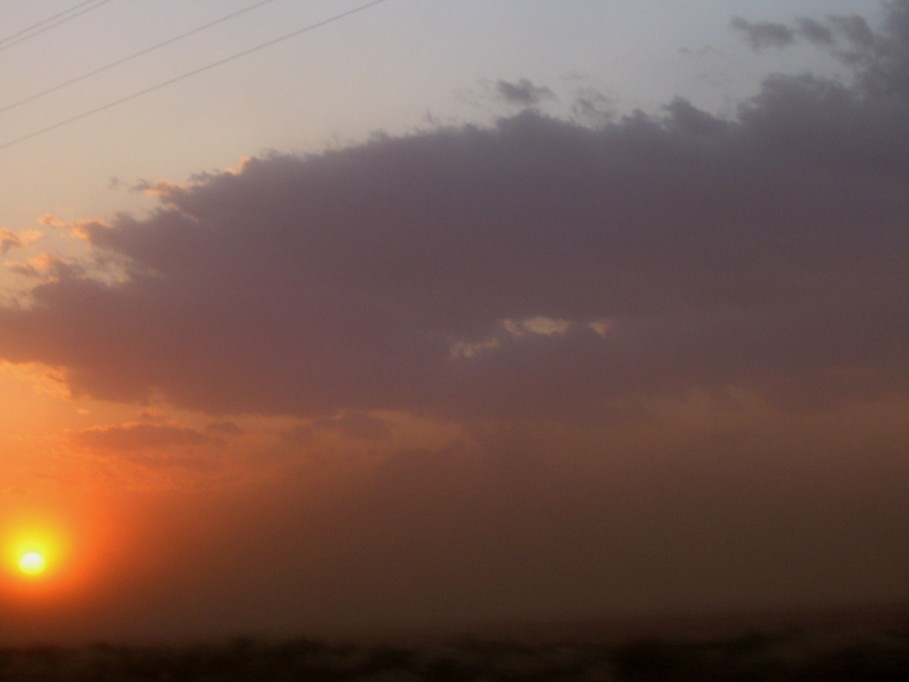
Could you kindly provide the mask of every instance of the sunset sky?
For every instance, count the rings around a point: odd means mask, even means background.
[[[318,634],[360,630],[909,601],[909,0],[651,0],[389,0],[373,4],[343,0],[102,0],[93,4],[56,0],[9,0],[0,7],[0,256],[0,642],[201,637],[228,634]],[[47,563],[40,575],[23,575],[20,557],[40,550]]]

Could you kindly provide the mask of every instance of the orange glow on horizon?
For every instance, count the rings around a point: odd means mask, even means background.
[[[18,509],[0,507],[0,601],[25,618],[50,617],[103,600],[122,587],[133,573],[124,566],[134,566],[140,553],[130,541],[132,534],[126,535],[126,528],[134,528],[134,524],[126,521],[131,515],[120,507],[117,514],[79,495],[65,500],[61,494],[57,500],[49,500],[21,502]]]

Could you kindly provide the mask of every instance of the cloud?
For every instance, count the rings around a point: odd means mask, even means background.
[[[160,209],[143,218],[120,215],[109,224],[85,223],[81,228],[93,250],[124,268],[125,278],[113,280],[75,273],[32,289],[32,305],[0,309],[0,354],[8,360],[61,366],[74,394],[136,402],[157,394],[175,406],[219,414],[285,414],[318,419],[392,409],[454,420],[592,418],[642,398],[745,391],[791,408],[904,394],[909,390],[909,271],[905,217],[909,212],[909,41],[900,28],[909,16],[909,3],[889,3],[888,21],[864,51],[848,84],[814,76],[772,76],[732,119],[720,119],[679,98],[657,115],[640,112],[600,125],[584,125],[526,110],[488,127],[459,126],[400,136],[379,136],[366,143],[311,156],[273,155],[250,159],[238,170],[199,176],[191,184],[153,183]],[[557,333],[512,333],[530,320],[558,321]],[[764,43],[772,31],[738,21]]]
[[[874,33],[864,18],[856,15],[835,15],[827,19],[837,32],[843,35],[849,42],[858,47],[864,49],[869,49],[874,45],[876,38]],[[905,11],[903,7],[894,7],[894,15],[898,16],[898,14]]]
[[[71,259],[65,259],[46,252],[24,261],[7,263],[6,267],[10,272],[31,278],[51,281],[72,278],[77,278],[85,275],[85,270],[83,266]]]
[[[205,429],[206,434],[214,436],[224,436],[229,437],[243,435],[246,431],[235,423],[231,421],[221,421],[208,424]]]
[[[74,454],[90,466],[97,476],[116,481],[124,489],[147,489],[160,491],[175,487],[185,489],[200,485],[225,485],[231,474],[231,463],[225,458],[226,448],[222,435],[231,435],[215,431],[201,431],[173,421],[142,421],[110,425],[97,425],[81,429],[69,434],[67,441]]]
[[[826,46],[832,45],[834,41],[834,36],[832,31],[829,27],[818,21],[810,18],[798,18],[796,24],[800,34],[813,43]]]
[[[526,107],[533,106],[547,100],[555,99],[555,95],[550,88],[535,86],[529,79],[521,79],[516,82],[498,80],[495,86],[495,91],[498,97],[506,103]]]
[[[12,249],[24,247],[36,241],[40,238],[40,234],[34,231],[29,231],[22,233],[11,230],[7,228],[0,228],[0,253],[5,254]]]
[[[863,17],[856,15],[829,15],[822,21],[804,17],[797,18],[789,26],[774,22],[751,22],[740,17],[734,17],[731,21],[731,26],[740,33],[755,50],[762,50],[769,47],[782,48],[791,46],[802,40],[806,40],[813,45],[828,49],[830,53],[845,63],[852,65],[860,64],[862,68],[867,70],[866,76],[875,70],[874,62],[885,61],[896,52],[904,52],[905,36],[900,35],[900,23],[907,10],[906,0],[896,0],[886,4],[889,30],[882,34],[876,34]]]
[[[362,412],[346,412],[336,417],[316,420],[313,426],[320,430],[336,432],[347,438],[351,438],[363,440],[381,440],[389,438],[392,434],[389,424],[381,418]]]
[[[888,22],[864,39],[861,22],[831,17],[816,26],[798,20],[789,30],[849,65],[848,79],[774,75],[730,117],[718,117],[679,97],[654,112],[609,116],[588,91],[588,125],[527,110],[484,127],[462,125],[391,137],[309,156],[277,154],[248,159],[236,170],[197,176],[190,184],[145,183],[160,203],[149,215],[78,223],[88,253],[80,269],[38,279],[24,304],[0,308],[0,358],[57,368],[74,394],[140,404],[134,422],[77,430],[65,444],[80,466],[155,495],[130,497],[136,522],[120,522],[143,551],[110,553],[117,581],[92,594],[92,615],[108,618],[110,636],[210,633],[215,628],[294,633],[368,625],[512,621],[663,610],[680,612],[902,599],[909,562],[906,509],[909,384],[909,114],[909,3],[888,3]]]
[[[0,231],[0,252],[5,253],[11,249],[22,245],[22,240],[16,233],[3,227]]]
[[[734,17],[731,21],[731,27],[742,33],[751,46],[756,50],[760,50],[770,47],[780,48],[787,47],[795,43],[796,35],[792,30],[783,24],[772,22],[751,22],[740,17]]]
[[[175,448],[209,446],[219,443],[217,439],[194,429],[175,424],[128,423],[122,425],[90,427],[76,432],[71,439],[78,446],[107,453],[132,453],[150,450],[165,450]]]

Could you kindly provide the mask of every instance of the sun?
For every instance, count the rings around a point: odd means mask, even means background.
[[[0,613],[4,594],[16,595],[25,599],[44,598],[70,592],[81,579],[86,563],[79,561],[85,554],[75,554],[75,535],[71,520],[53,512],[26,510],[11,510],[4,514],[0,514]]]
[[[21,555],[18,562],[19,569],[24,574],[28,576],[40,576],[46,569],[46,561],[44,557],[41,553],[34,551],[30,551]]]

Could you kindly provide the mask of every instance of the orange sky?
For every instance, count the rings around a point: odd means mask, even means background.
[[[320,634],[377,629],[767,608],[905,602],[909,597],[909,458],[909,309],[906,232],[909,122],[909,2],[892,2],[858,16],[865,3],[746,4],[733,22],[724,3],[701,0],[707,27],[659,24],[671,46],[648,52],[616,37],[617,54],[584,48],[598,28],[639,36],[658,20],[629,3],[582,3],[554,29],[549,3],[528,2],[524,24],[509,24],[508,4],[465,3],[471,10],[410,8],[393,0],[333,28],[357,45],[348,54],[327,38],[236,71],[238,102],[210,83],[194,98],[182,91],[67,132],[61,130],[7,150],[15,172],[0,205],[0,642],[172,639],[240,634]],[[276,4],[250,26],[250,40],[325,17]],[[457,69],[423,37],[439,25],[438,45],[474,40],[478,46]],[[188,67],[227,48],[226,34],[181,53]],[[669,92],[653,66],[659,56],[693,92]],[[16,565],[25,551],[43,551],[48,569],[25,577]],[[401,68],[399,86],[377,84],[370,65]],[[100,63],[122,52],[121,36],[86,55]],[[206,18],[201,4],[178,15],[187,29]],[[322,50],[321,72],[298,74]],[[115,16],[99,17],[94,31],[110,32]],[[48,66],[35,57],[33,77],[44,77]],[[20,9],[22,26],[39,18]]]

